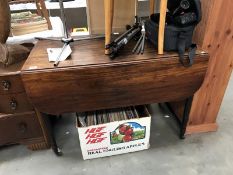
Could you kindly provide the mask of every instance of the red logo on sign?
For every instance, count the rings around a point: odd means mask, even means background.
[[[94,128],[88,129],[86,130],[85,134],[87,134],[86,138],[84,139],[88,140],[86,144],[90,144],[99,143],[106,139],[108,137],[104,137],[104,136],[106,132],[102,131],[107,127],[96,127],[98,128]]]

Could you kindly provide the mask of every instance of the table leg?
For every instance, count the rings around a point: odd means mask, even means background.
[[[180,127],[180,131],[179,135],[180,139],[184,139],[185,137],[185,135],[187,124],[189,120],[189,114],[190,112],[193,99],[193,96],[191,96],[184,100],[183,107],[184,110],[183,111],[181,116],[177,116],[180,115],[176,113],[170,104],[170,102],[164,103],[159,103],[159,107],[163,109],[164,111],[169,113],[176,118],[178,123]]]
[[[39,14],[39,15],[43,16],[46,20],[48,25],[48,29],[51,30],[52,28],[51,22],[49,17],[49,13],[46,7],[44,0],[36,0],[36,3],[37,11]]]
[[[185,135],[187,124],[189,120],[189,116],[192,104],[193,99],[193,95],[192,97],[187,98],[185,102],[185,106],[184,111],[183,118],[181,122],[180,134],[180,138],[183,139],[185,138]]]
[[[168,0],[162,0],[160,3],[160,16],[159,27],[158,42],[158,54],[163,54],[164,48],[164,37],[165,25],[166,25],[165,23],[166,19],[167,3]]]
[[[54,128],[55,123],[57,119],[57,116],[52,116],[50,117],[51,131],[51,141],[52,141],[51,145],[52,149],[57,156],[62,156],[63,154],[61,150],[58,146],[56,140]],[[59,117],[60,119],[60,116]]]
[[[113,23],[114,7],[114,0],[104,0],[105,17],[105,46],[109,44],[110,44],[111,40],[112,27]],[[105,54],[109,54],[109,50],[107,49],[105,49]]]

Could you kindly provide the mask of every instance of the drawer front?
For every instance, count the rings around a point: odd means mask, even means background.
[[[11,114],[25,112],[32,111],[33,109],[33,108],[29,102],[27,98],[26,93],[21,93],[17,94],[12,94],[4,95],[0,95],[0,113],[4,113]]]
[[[17,75],[10,75],[4,76],[0,76],[0,95],[5,94],[17,93],[24,92],[24,88],[21,78],[19,74],[15,74]]]
[[[42,137],[43,135],[39,122],[35,113],[33,112],[29,112],[27,113],[23,113],[15,115],[0,115],[0,145],[8,144],[13,143],[18,143],[22,140],[27,139]]]

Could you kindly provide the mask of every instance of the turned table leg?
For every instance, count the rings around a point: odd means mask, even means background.
[[[163,54],[164,46],[164,36],[165,24],[166,18],[167,4],[167,0],[161,0],[160,5],[160,16],[159,27],[158,42],[158,54]]]
[[[109,44],[110,44],[111,40],[112,26],[113,22],[114,6],[114,0],[104,0],[105,17],[105,46]],[[109,54],[109,50],[107,49],[105,49],[105,54]]]

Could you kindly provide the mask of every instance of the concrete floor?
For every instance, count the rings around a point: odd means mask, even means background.
[[[218,132],[212,133],[201,134],[189,136],[184,140],[180,140],[177,136],[178,129],[173,118],[165,118],[163,113],[159,110],[157,106],[153,104],[153,116],[151,136],[151,147],[149,150],[121,155],[98,159],[83,161],[78,139],[78,135],[75,126],[75,118],[72,117],[64,118],[57,124],[57,140],[64,153],[64,157],[56,157],[51,150],[32,152],[28,150],[23,146],[14,146],[5,148],[0,150],[0,175],[62,175],[71,175],[75,174],[84,175],[91,175],[112,174],[110,175],[127,174],[140,175],[145,174],[150,175],[154,174],[159,175],[178,175],[182,174],[195,175],[231,175],[233,170],[233,141],[232,137],[233,133],[233,117],[232,105],[233,99],[233,77],[232,77],[220,111],[218,120],[219,128]]]

